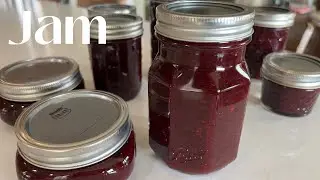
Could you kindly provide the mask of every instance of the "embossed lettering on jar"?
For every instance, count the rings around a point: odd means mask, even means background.
[[[150,145],[154,152],[166,162],[169,167],[189,174],[205,174],[222,168],[233,161],[237,155],[249,88],[250,80],[246,63],[244,59],[246,46],[249,42],[253,31],[253,21],[254,13],[252,9],[244,6],[228,3],[205,1],[182,1],[157,6],[157,24],[155,28],[160,44],[160,50],[151,67],[149,73],[149,118],[150,124],[149,137]],[[227,27],[230,31],[224,31]]]
[[[256,14],[255,19],[254,32],[251,43],[248,46],[246,52],[246,60],[248,64],[250,75],[253,78],[260,78],[260,70],[265,56],[273,52],[278,52],[283,51],[286,45],[288,38],[289,29],[294,23],[295,14],[286,9],[274,7],[255,7]]]
[[[316,101],[319,95],[320,81],[320,59],[310,56],[291,53],[273,53],[266,57],[262,67],[262,77],[263,81],[262,90],[262,96],[261,100],[265,107],[277,113],[289,116],[303,116],[307,115],[311,112]]]
[[[141,57],[142,59],[141,50],[141,37],[143,32],[142,21],[141,17],[129,15],[105,15],[104,17],[107,23],[107,39],[105,44],[99,44],[98,39],[98,22],[94,21],[91,26],[91,43],[90,45],[91,61],[95,85],[96,89],[111,92],[121,97],[125,100],[131,100],[139,93],[141,86]]]
[[[88,9],[88,13],[89,17],[105,15],[114,14],[129,14],[136,15],[136,7],[134,6],[119,4],[94,4],[96,5],[89,6]]]
[[[37,102],[21,114],[15,126],[18,140],[18,149],[16,157],[16,165],[17,175],[19,180],[54,180],[58,179],[75,180],[100,180],[104,179],[113,180],[124,180],[128,179],[134,167],[135,151],[135,136],[132,125],[128,113],[128,108],[124,100],[117,96],[109,93],[98,91],[79,90],[55,96],[45,100]]]
[[[64,57],[42,57],[44,58],[39,58],[21,61],[8,65],[0,70],[0,118],[9,125],[13,125],[22,111],[33,103],[45,97],[58,93],[69,91],[75,89],[84,89],[84,82],[80,72],[78,64],[74,60]]]

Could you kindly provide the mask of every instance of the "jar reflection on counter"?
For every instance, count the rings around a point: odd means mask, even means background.
[[[15,127],[18,140],[18,151],[16,157],[16,164],[18,180],[60,179],[65,176],[69,180],[99,180],[103,179],[114,180],[127,180],[133,170],[136,153],[135,136],[131,122],[129,118],[128,108],[124,100],[112,94],[104,92],[81,90],[58,95],[34,104],[27,110],[22,113],[17,122]]]
[[[246,60],[248,64],[250,75],[253,79],[254,78],[260,79],[260,70],[265,56],[273,52],[277,52],[282,51],[285,49],[288,38],[289,28],[293,25],[294,21],[295,14],[286,9],[274,7],[259,7],[255,8],[256,12],[254,30],[254,34],[252,38],[252,42],[248,46],[246,52]]]
[[[303,116],[307,115],[311,112],[316,101],[319,95],[320,85],[320,59],[310,56],[291,53],[273,53],[266,57],[262,67],[262,77],[263,81],[262,88],[262,94],[261,101],[266,108],[280,114],[290,116]]]
[[[190,174],[206,174],[224,167],[236,159],[241,134],[250,82],[247,66],[244,58],[246,45],[251,41],[254,11],[250,8],[244,6],[227,3],[206,1],[182,1],[158,6],[157,11],[158,22],[155,28],[160,44],[160,49],[149,71],[149,120],[150,124],[149,135],[149,143],[154,152],[166,162],[169,167]],[[224,31],[224,28],[230,28],[234,34]],[[204,31],[209,27],[212,31]],[[231,18],[235,21],[227,21]]]
[[[131,100],[139,93],[141,86],[141,64],[142,58],[141,37],[143,32],[142,21],[141,17],[129,15],[105,15],[104,17],[107,23],[107,39],[105,44],[99,44],[98,37],[98,26],[96,21],[93,22],[91,26],[91,35],[90,52],[94,81],[96,89],[110,92],[120,96],[121,97],[126,100]]]
[[[39,58],[16,62],[5,67],[0,70],[0,118],[9,125],[13,125],[18,117],[24,109],[28,107],[33,103],[45,97],[75,89],[84,89],[84,81],[80,72],[78,64],[74,60],[64,57],[42,57],[44,58]]]

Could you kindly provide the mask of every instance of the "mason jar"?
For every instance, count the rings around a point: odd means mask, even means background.
[[[134,6],[118,4],[96,4],[88,7],[88,13],[89,17],[105,15],[112,14],[129,14],[136,15],[136,7]]]
[[[245,53],[246,45],[250,42],[253,28],[254,9],[236,4],[211,1],[179,1],[161,5],[157,7],[157,22],[155,30],[160,43],[160,49],[149,71],[149,85],[148,89],[149,103],[149,120],[150,124],[149,135],[149,143],[156,155],[163,159],[168,166],[179,171],[191,174],[204,174],[221,169],[236,159],[237,155],[245,112],[250,83],[250,78],[245,59]]]

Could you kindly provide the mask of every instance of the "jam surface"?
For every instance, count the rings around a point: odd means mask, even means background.
[[[139,92],[141,87],[141,57],[142,59],[141,50],[141,36],[136,38],[127,39],[121,40],[115,40],[109,41],[105,44],[98,44],[98,40],[94,39],[91,39],[90,47],[91,53],[91,61],[95,85],[96,89],[105,91],[110,92],[117,95],[121,97],[125,100],[130,100],[134,98]]]
[[[287,28],[269,28],[254,26],[254,32],[251,43],[247,46],[246,56],[246,60],[248,64],[250,75],[253,79],[254,78],[260,79],[260,70],[265,56],[273,52],[278,52],[283,51],[286,45],[286,43],[288,39],[288,35],[289,29]]]
[[[159,156],[172,168],[186,173],[195,174],[205,174],[222,168],[231,162],[236,158],[241,134],[250,82],[248,71],[244,58],[245,52],[245,47],[250,39],[227,43],[196,43],[177,41],[166,38],[158,35],[161,44],[159,53],[151,66],[149,73],[149,119],[150,123],[149,136],[149,143],[154,152]]]
[[[2,120],[9,125],[13,126],[15,124],[16,120],[25,108],[29,107],[33,102],[21,102],[11,101],[0,97],[0,116],[1,120]],[[83,80],[75,89],[84,89],[85,87]]]
[[[31,164],[26,161],[17,153],[16,161],[17,175],[19,180],[67,180],[127,180],[132,172],[134,166],[135,150],[135,136],[133,130],[128,140],[124,146],[115,154],[108,158],[96,164],[86,167],[78,169],[62,171],[58,171],[43,169],[35,166]]]
[[[275,112],[283,115],[292,116],[303,116],[307,115],[311,112],[314,105],[318,97],[319,93],[318,89],[311,90],[291,88],[280,85],[264,78],[263,77],[262,92],[261,102],[269,109]]]

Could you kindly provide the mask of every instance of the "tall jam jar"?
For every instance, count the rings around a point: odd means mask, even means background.
[[[174,1],[176,0],[150,0],[150,10],[151,24],[150,28],[151,32],[151,49],[152,59],[153,61],[158,52],[159,48],[159,43],[157,37],[156,37],[154,28],[156,24],[157,19],[156,18],[156,10],[157,6],[162,4]]]
[[[157,6],[157,23],[155,28],[160,44],[160,50],[149,71],[149,119],[150,123],[149,136],[149,143],[154,152],[166,162],[169,167],[190,174],[203,174],[218,170],[235,160],[237,155],[245,112],[247,99],[250,83],[250,79],[245,59],[245,53],[246,45],[250,42],[253,29],[254,10],[245,6],[212,1],[181,1]]]
[[[258,7],[254,9],[256,14],[255,18],[254,33],[251,43],[248,45],[246,53],[246,60],[248,64],[250,75],[253,79],[254,78],[260,79],[260,71],[264,57],[269,54],[273,52],[277,52],[282,51],[285,49],[290,27],[292,26],[294,22],[295,14],[286,9],[274,7]]]
[[[41,57],[17,62],[3,67],[0,71],[0,119],[10,125],[14,125],[16,120],[22,111],[33,103],[43,98],[57,93],[66,92],[75,89],[84,89],[84,82],[77,63],[72,59],[64,57]]]
[[[280,114],[290,116],[303,116],[307,115],[311,112],[320,92],[320,59],[316,57],[306,55],[291,53],[272,53],[265,58],[261,71],[263,80],[261,101],[266,108]]]
[[[299,45],[297,49],[297,52],[300,53],[308,54],[320,58],[320,48],[319,50],[320,44],[320,11],[318,12],[313,12],[310,16],[311,21],[308,25],[303,35]]]
[[[136,8],[135,6],[116,4],[95,4],[97,5],[92,5],[88,7],[88,13],[89,17],[101,15],[116,14],[129,14],[136,15]]]
[[[79,90],[62,94],[37,102],[21,114],[15,126],[18,140],[18,150],[16,156],[16,171],[19,180],[60,180],[64,179],[69,180],[124,180],[128,179],[134,167],[135,151],[135,136],[131,122],[129,118],[128,108],[124,100],[119,97],[109,93],[97,91]]]
[[[139,93],[141,86],[141,63],[142,59],[141,48],[141,38],[143,31],[142,18],[137,16],[120,14],[118,15],[104,15],[103,17],[107,23],[106,30],[106,42],[103,44],[99,44],[99,32],[98,21],[94,21],[91,25],[91,37],[90,48],[91,59],[94,81],[96,89],[110,92],[115,94],[126,100],[131,100]]]

